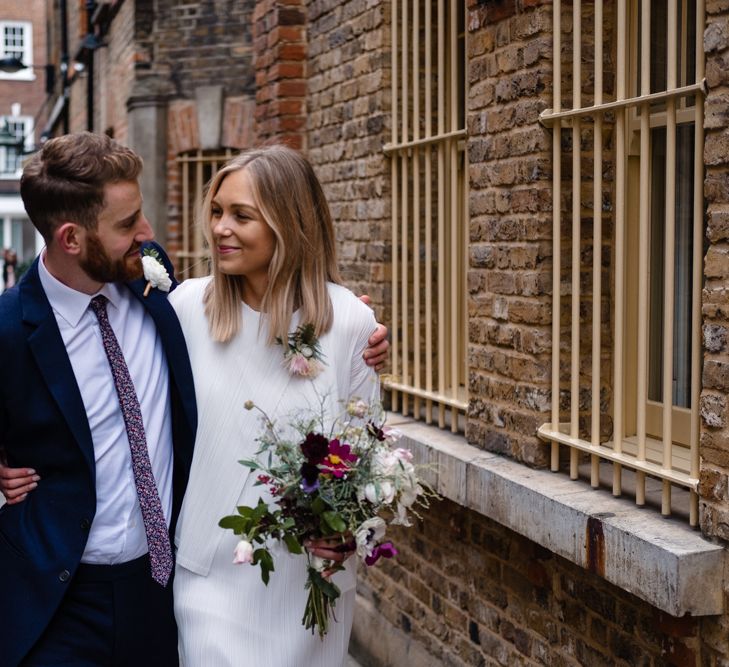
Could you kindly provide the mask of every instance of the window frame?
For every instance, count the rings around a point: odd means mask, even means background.
[[[23,124],[22,136],[23,140],[23,149],[30,150],[34,144],[34,117],[22,115],[17,116],[7,115],[2,115],[0,118],[0,126],[7,123]],[[5,171],[8,159],[9,147],[0,146],[0,180],[18,180],[22,174],[22,164],[14,171]]]
[[[26,67],[14,73],[0,72],[0,80],[34,81],[36,77],[33,68],[34,63],[33,54],[33,25],[31,21],[17,20],[0,20],[0,58],[16,55],[15,49],[8,49],[5,39],[5,32],[6,28],[20,28],[23,32],[22,40],[23,38],[22,54],[20,58]]]
[[[640,139],[641,116],[639,107],[630,107],[628,114],[627,130],[629,147],[626,169],[628,173],[626,195],[629,204],[626,208],[627,228],[630,240],[627,245],[626,266],[626,284],[638,284],[638,239],[640,195],[639,191]],[[628,83],[631,96],[639,97],[640,51],[639,27],[640,21],[640,3],[632,0],[630,4],[630,47],[628,59]],[[636,401],[637,365],[629,362],[626,366],[624,402],[624,413],[626,417],[626,434],[636,434]],[[688,449],[690,446],[691,420],[691,408],[672,405],[672,443]],[[689,85],[689,74],[686,68],[690,44],[685,26],[688,6],[691,0],[678,0],[681,17],[681,53],[678,61],[680,65],[677,69],[677,86]],[[650,399],[646,394],[646,436],[660,441],[663,436],[663,401]],[[689,105],[689,98],[681,96],[676,101],[676,128],[694,125],[696,96]],[[627,309],[626,324],[626,343],[630,351],[637,351],[637,304]],[[649,124],[651,132],[658,128],[667,128],[668,122],[666,106],[649,112]],[[649,219],[653,216],[654,194],[652,188],[648,192],[648,203]],[[649,308],[653,298],[662,299],[662,295],[651,295],[649,287]],[[649,167],[649,184],[653,176],[652,160]],[[658,349],[661,365],[664,351]],[[701,336],[700,331],[693,331],[692,336]],[[652,154],[652,141],[648,150]],[[653,227],[649,221],[649,230]]]

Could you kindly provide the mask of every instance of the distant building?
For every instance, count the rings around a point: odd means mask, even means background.
[[[39,141],[41,127],[47,112],[45,69],[46,57],[46,0],[4,0],[0,5],[0,59],[4,65],[0,70],[0,130],[6,129],[17,141],[16,145],[0,145],[0,244],[4,248],[11,248],[17,253],[19,264],[32,260],[42,246],[42,240],[28,220],[19,195],[19,180],[23,160]],[[18,63],[14,59],[26,66],[18,70]]]

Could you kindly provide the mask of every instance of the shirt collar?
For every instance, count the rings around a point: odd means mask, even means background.
[[[45,265],[45,250],[41,255],[39,262],[39,275],[42,286],[53,309],[60,316],[73,328],[77,327],[81,319],[89,307],[91,299],[98,295],[104,295],[114,307],[118,309],[123,299],[122,287],[116,283],[105,283],[99,291],[90,295],[76,290],[62,283],[49,272]]]

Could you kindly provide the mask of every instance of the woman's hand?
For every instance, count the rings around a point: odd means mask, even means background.
[[[319,538],[310,538],[304,542],[304,546],[312,555],[338,563],[342,563],[354,554],[356,546],[353,537],[350,533],[341,533],[330,536]]]
[[[11,468],[0,464],[0,490],[5,498],[8,505],[16,504],[21,502],[27,497],[28,493],[37,487],[40,478],[33,469],[27,468]]]

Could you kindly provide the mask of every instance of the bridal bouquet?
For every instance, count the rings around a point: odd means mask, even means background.
[[[261,445],[255,459],[239,462],[258,474],[256,484],[266,487],[274,502],[268,503],[261,498],[255,507],[239,506],[236,514],[222,518],[218,524],[242,537],[235,550],[234,563],[259,565],[263,582],[267,584],[275,565],[269,547],[272,539],[283,542],[291,554],[304,554],[303,544],[306,539],[333,536],[341,537],[341,551],[354,550],[370,566],[382,557],[389,558],[398,553],[392,542],[384,540],[388,523],[410,526],[409,513],[417,514],[416,506],[426,507],[433,491],[418,479],[410,451],[396,446],[400,433],[383,425],[382,406],[351,400],[342,416],[327,429],[323,415],[296,417],[286,430],[294,437],[283,437],[274,424],[262,410],[264,430],[257,440]],[[328,576],[344,567],[338,563],[320,558],[306,552],[308,571],[306,586],[308,595],[302,625],[324,638],[340,591]],[[246,409],[258,409],[249,400]]]

